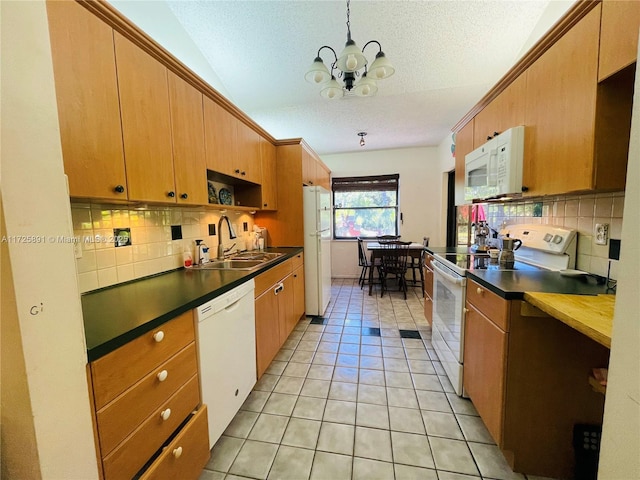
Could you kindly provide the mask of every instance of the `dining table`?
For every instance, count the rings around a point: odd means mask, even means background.
[[[369,270],[369,296],[372,295],[374,271],[374,267],[376,266],[376,260],[381,258],[385,247],[380,243],[376,241],[366,242],[366,247],[370,254],[370,263],[371,267]],[[408,255],[411,259],[412,262],[421,258],[424,247],[422,243],[412,242],[404,248],[408,248]]]

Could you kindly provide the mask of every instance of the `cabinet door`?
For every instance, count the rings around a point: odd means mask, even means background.
[[[207,169],[229,175],[234,175],[234,169],[237,164],[238,160],[237,126],[238,122],[236,118],[208,97],[204,97],[205,151],[206,149],[206,161]]]
[[[316,160],[302,145],[302,170],[303,184],[305,185],[312,186],[316,184]]]
[[[433,271],[425,266],[423,266],[424,288],[424,315],[429,324],[432,325],[433,321],[433,278]]]
[[[276,158],[276,147],[269,141],[261,137],[260,140],[260,152],[262,171],[262,209],[269,210],[277,210],[277,181]]]
[[[455,202],[456,206],[465,204],[464,194],[465,161],[465,156],[474,150],[473,149],[474,121],[473,119],[456,133],[455,162]]]
[[[166,67],[115,31],[115,46],[123,137],[129,195],[129,200],[146,201],[175,202],[175,195],[168,84]]]
[[[640,26],[640,2],[636,0],[605,0],[602,4],[602,15],[600,39],[600,50],[598,80],[605,78],[636,61],[638,46],[638,30]]]
[[[474,117],[474,134],[473,149],[477,148],[483,144],[496,133],[501,133],[510,128],[517,126],[524,125],[525,117],[526,70],[490,103]]]
[[[318,185],[323,187],[328,190],[331,190],[330,170],[323,163],[319,162],[317,164],[317,179]]]
[[[238,133],[238,159],[237,168],[233,169],[236,177],[258,184],[262,184],[262,170],[260,154],[260,135],[241,121],[237,120]]]
[[[593,184],[594,138],[599,40],[600,8],[600,4],[583,18],[538,59],[528,70],[526,94],[526,125],[523,185],[528,186],[528,195],[556,194],[591,189]]]
[[[501,446],[503,435],[507,342],[507,334],[467,302],[466,307],[465,336],[463,370],[463,381],[464,387],[486,426],[496,443]]]
[[[274,292],[274,288],[269,288],[255,300],[256,343],[257,375],[259,379],[263,374],[277,353],[280,347],[279,321],[278,312],[278,299]]]
[[[293,330],[300,319],[305,313],[305,289],[304,268],[304,264],[294,270],[293,275],[293,286],[294,308],[294,313],[292,321],[293,323],[291,330]]]
[[[285,342],[297,322],[294,312],[294,283],[293,276],[289,275],[283,280],[277,290],[278,302],[279,332],[279,346]]]
[[[208,203],[206,166],[204,140],[203,107],[203,94],[172,72],[168,72],[171,118],[174,170],[177,201],[180,204],[204,205]]]
[[[47,3],[60,130],[65,172],[68,177],[70,196],[77,197],[112,199],[127,199],[127,191],[115,58],[113,46],[113,30],[77,2],[53,2]]]

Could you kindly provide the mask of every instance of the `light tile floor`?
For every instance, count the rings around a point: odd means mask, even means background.
[[[323,325],[310,324],[312,317],[301,320],[212,451],[211,458],[199,480],[265,479],[316,480],[365,479],[395,480],[414,479],[427,480],[526,479],[511,471],[470,401],[456,396],[431,345],[431,330],[424,317],[419,288],[409,289],[406,301],[400,292],[371,297],[352,279],[333,279],[332,297]],[[401,338],[399,330],[419,330],[421,339]]]

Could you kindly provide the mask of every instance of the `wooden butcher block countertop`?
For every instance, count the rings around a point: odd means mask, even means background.
[[[525,292],[524,300],[557,319],[606,347],[611,348],[611,337],[615,300],[615,295],[574,295],[553,293]]]

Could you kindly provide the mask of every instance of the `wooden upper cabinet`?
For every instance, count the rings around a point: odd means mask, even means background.
[[[70,196],[106,199],[127,199],[127,190],[115,60],[113,45],[113,29],[104,23],[76,2],[48,1],[47,6],[63,157],[65,173],[68,177]]]
[[[328,190],[331,190],[331,172],[328,167],[321,162],[317,162],[317,179],[318,185],[323,187]]]
[[[175,195],[167,68],[119,33],[115,32],[115,46],[123,137],[129,195],[129,200],[160,202],[175,202]]]
[[[170,100],[174,171],[177,203],[184,204],[203,205],[208,203],[206,165],[204,139],[203,94],[172,72],[169,72],[168,76]]]
[[[455,145],[455,205],[461,205],[465,204],[464,194],[465,160],[465,156],[469,153],[473,151],[474,125],[474,118],[456,133]]]
[[[592,189],[594,185],[594,136],[596,101],[600,19],[601,5],[592,10],[542,55],[528,70],[527,77],[525,120],[526,125],[523,184],[528,187],[528,195],[558,194]]]
[[[262,173],[262,209],[269,210],[277,210],[277,187],[276,154],[276,147],[270,142],[260,136],[260,153]]]
[[[237,120],[238,156],[238,161],[237,168],[233,170],[236,176],[239,174],[242,179],[258,184],[262,184],[262,170],[260,152],[260,135],[254,130],[241,121]],[[240,169],[240,172],[234,171]]]
[[[237,119],[223,108],[205,95],[204,100],[205,149],[206,151],[206,161],[207,169],[229,175],[233,175],[233,167],[237,162],[238,151],[237,148]]]
[[[302,183],[305,185],[312,186],[316,185],[317,181],[317,164],[315,157],[302,145]]]
[[[636,0],[604,0],[602,4],[602,16],[600,38],[600,50],[598,80],[606,78],[636,61],[638,48],[638,31],[640,27],[640,2]]]
[[[492,137],[497,133],[501,133],[510,128],[517,126],[524,125],[525,119],[526,70],[512,83],[482,110],[474,118],[474,130],[473,149],[477,148],[488,141],[488,137]]]

